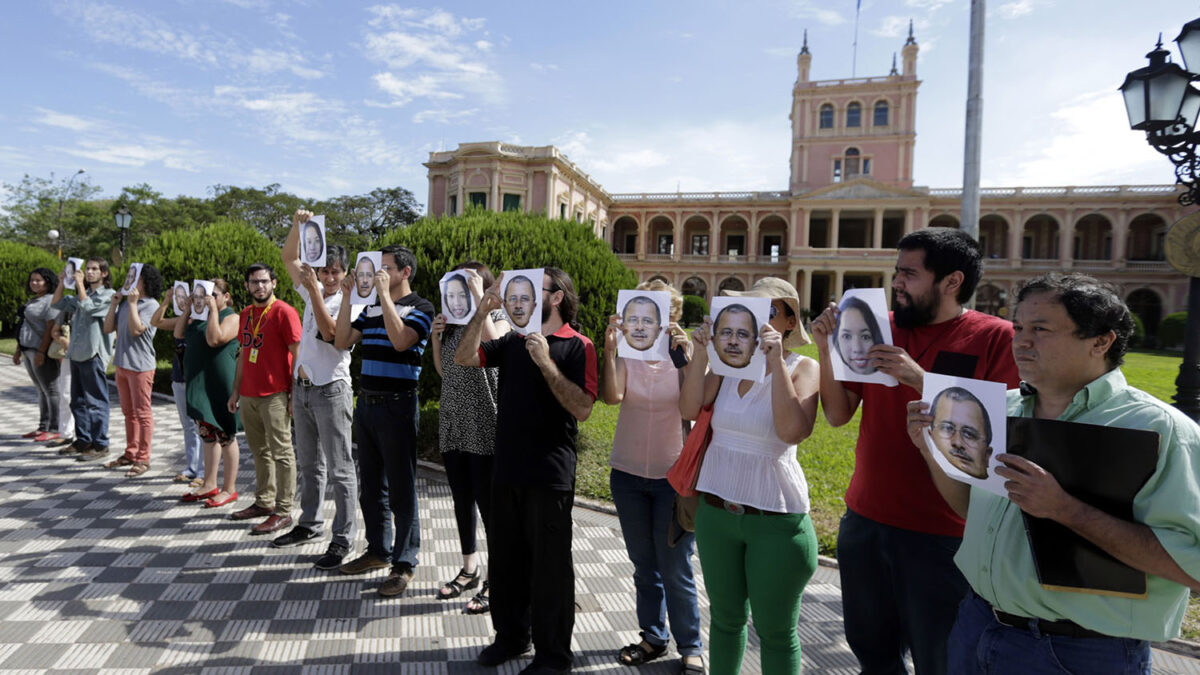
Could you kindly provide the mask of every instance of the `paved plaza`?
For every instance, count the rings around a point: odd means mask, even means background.
[[[0,370],[0,614],[0,673],[103,673],[307,674],[516,672],[529,662],[523,658],[495,670],[477,667],[473,657],[491,641],[490,617],[461,614],[465,598],[441,602],[434,597],[440,583],[453,577],[461,562],[449,488],[437,471],[422,471],[419,480],[422,551],[414,579],[405,597],[385,599],[376,594],[385,572],[353,577],[315,570],[311,562],[324,551],[328,539],[289,549],[272,549],[269,537],[248,536],[249,524],[227,520],[232,508],[210,510],[177,501],[186,488],[170,481],[182,465],[182,443],[173,403],[155,400],[155,438],[151,472],[132,480],[98,462],[80,463],[18,437],[36,426],[36,399],[24,370],[5,360]],[[632,576],[615,516],[580,507],[574,509],[577,612],[573,644],[578,672],[635,672],[614,662],[619,647],[638,640]],[[837,571],[823,566],[806,589],[799,628],[807,673],[850,674],[858,671],[842,634]],[[1156,650],[1154,673],[1200,673],[1200,662]],[[238,486],[240,507],[252,503],[254,471],[244,444]],[[123,424],[114,389],[111,434],[114,458],[124,446]],[[643,666],[637,673],[677,673],[677,656]],[[757,642],[751,630],[743,673],[759,673]],[[697,564],[704,632],[707,641],[707,602]]]

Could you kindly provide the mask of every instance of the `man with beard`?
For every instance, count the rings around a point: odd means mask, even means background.
[[[844,500],[848,508],[840,523],[838,546],[846,638],[864,673],[905,673],[904,653],[909,650],[918,674],[946,673],[946,640],[969,586],[952,561],[962,536],[964,522],[941,497],[918,448],[906,436],[906,403],[920,399],[924,372],[1006,383],[1007,388],[1016,388],[1019,379],[1011,351],[1013,331],[1010,322],[965,308],[982,275],[981,247],[972,237],[954,228],[926,228],[906,235],[899,243],[894,275],[891,320],[894,345],[876,345],[868,351],[871,366],[898,379],[900,386],[835,381],[827,339],[836,330],[838,310],[833,303],[812,323],[821,369],[820,398],[826,418],[834,427],[848,423],[861,402],[863,407],[854,472]]]
[[[256,474],[255,501],[251,506],[231,514],[233,521],[266,517],[249,531],[253,535],[264,535],[290,527],[294,523],[290,514],[296,487],[295,455],[292,443],[290,416],[293,366],[302,334],[300,318],[295,309],[275,297],[277,278],[273,269],[264,263],[254,263],[247,269],[245,281],[253,303],[241,312],[239,333],[240,351],[235,374],[233,391],[227,406],[230,413],[240,410],[247,441],[253,455]]]

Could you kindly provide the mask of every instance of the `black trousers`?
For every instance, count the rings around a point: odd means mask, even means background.
[[[497,482],[493,484],[491,521],[487,531],[490,566],[491,612],[497,643],[514,652],[523,649],[532,640],[536,650],[534,664],[564,670],[571,666],[570,644],[574,623],[575,595],[572,553],[572,520],[573,491],[514,485]]]
[[[477,552],[476,537],[476,506],[486,534],[490,521],[493,456],[477,454],[454,450],[442,453],[444,467],[452,495],[461,548],[463,555],[469,555]]]

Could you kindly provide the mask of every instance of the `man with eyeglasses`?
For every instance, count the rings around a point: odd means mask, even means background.
[[[969,582],[971,591],[961,603],[947,646],[952,673],[1085,673],[1097,675],[1152,672],[1150,643],[1177,637],[1188,605],[1188,590],[1200,591],[1200,485],[1200,428],[1178,410],[1127,383],[1120,367],[1135,326],[1131,313],[1112,288],[1088,276],[1051,274],[1026,281],[1017,292],[1012,350],[1023,384],[1007,393],[1007,415],[1156,432],[1158,441],[1156,469],[1133,499],[1130,520],[1113,516],[1066,493],[1053,475],[1034,462],[1013,454],[999,454],[995,473],[1005,479],[1006,497],[947,478],[926,454],[928,469],[945,501],[966,520],[965,534],[954,561]],[[1070,592],[1041,584],[1025,531],[1025,516],[1055,520],[1132,569],[1146,573],[1145,594]],[[919,400],[908,405],[908,434],[915,439],[932,420]]]
[[[432,304],[412,291],[411,282],[418,268],[414,253],[404,246],[391,245],[381,248],[381,268],[373,275],[377,299],[352,321],[350,302],[340,305],[335,331],[334,348],[345,350],[361,341],[360,391],[354,416],[354,433],[359,474],[359,502],[363,515],[368,548],[362,555],[339,566],[342,574],[361,574],[378,569],[391,568],[388,576],[378,589],[381,596],[392,597],[404,594],[413,577],[420,545],[416,482],[418,411],[417,388],[423,354],[436,312]],[[354,282],[347,276],[342,282],[346,295],[354,288]]]
[[[575,614],[571,511],[575,487],[577,423],[589,418],[597,392],[597,361],[593,343],[573,327],[579,302],[571,279],[560,269],[547,267],[543,278],[541,332],[525,336],[513,331],[481,345],[483,318],[502,305],[498,292],[504,276],[484,294],[477,312],[467,326],[454,359],[464,367],[498,366],[500,372],[491,522],[488,528],[492,618],[496,640],[476,657],[478,664],[493,668],[528,651],[531,640],[537,651],[534,660],[522,673],[561,673],[570,671],[572,658],[570,646]]]
[[[960,387],[950,387],[938,393],[932,402],[933,420],[931,428],[934,445],[954,467],[971,477],[982,479],[987,477],[988,463],[992,453],[992,433],[991,424],[982,403],[970,391]]]
[[[249,534],[264,535],[290,527],[293,523],[291,513],[296,487],[296,465],[290,426],[292,371],[302,333],[300,318],[295,309],[274,296],[277,280],[274,270],[264,263],[254,263],[247,269],[245,282],[253,303],[241,312],[239,334],[240,350],[232,394],[228,402],[229,413],[240,410],[247,441],[254,459],[256,480],[254,504],[230,515],[234,521],[267,517],[252,528]]]
[[[744,368],[749,364],[758,345],[758,328],[753,313],[743,304],[730,304],[719,312],[714,322],[713,334],[717,356],[724,363],[733,368]],[[772,319],[776,309],[772,306]]]

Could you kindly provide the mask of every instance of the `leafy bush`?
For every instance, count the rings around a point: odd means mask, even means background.
[[[588,225],[548,218],[542,215],[513,212],[497,213],[475,208],[460,216],[421,220],[408,227],[394,230],[383,236],[377,245],[401,244],[414,251],[419,266],[412,284],[415,292],[440,307],[439,279],[458,263],[474,259],[485,263],[498,275],[501,271],[549,266],[560,267],[570,276],[580,297],[578,316],[580,332],[589,337],[600,351],[607,317],[614,311],[618,289],[633,288],[637,282],[635,274],[623,266],[603,241],[595,236]],[[428,349],[420,384],[421,401],[434,400],[440,396],[440,381],[432,363],[432,350]]]
[[[1160,346],[1164,348],[1176,348],[1181,346],[1184,342],[1186,330],[1187,316],[1187,311],[1170,314],[1163,318],[1158,329],[1157,336]]]
[[[700,324],[709,310],[703,298],[698,296],[686,295],[683,298],[683,305],[681,323],[684,326],[695,326]]]
[[[1146,333],[1144,324],[1141,318],[1136,314],[1131,314],[1135,325],[1134,332],[1130,339],[1129,346],[1131,348],[1141,347],[1145,342]]]
[[[42,249],[25,244],[8,241],[0,241],[0,333],[7,335],[12,334],[17,322],[18,309],[30,298],[27,283],[30,272],[39,267],[47,267],[60,276],[64,263],[54,255]]]

